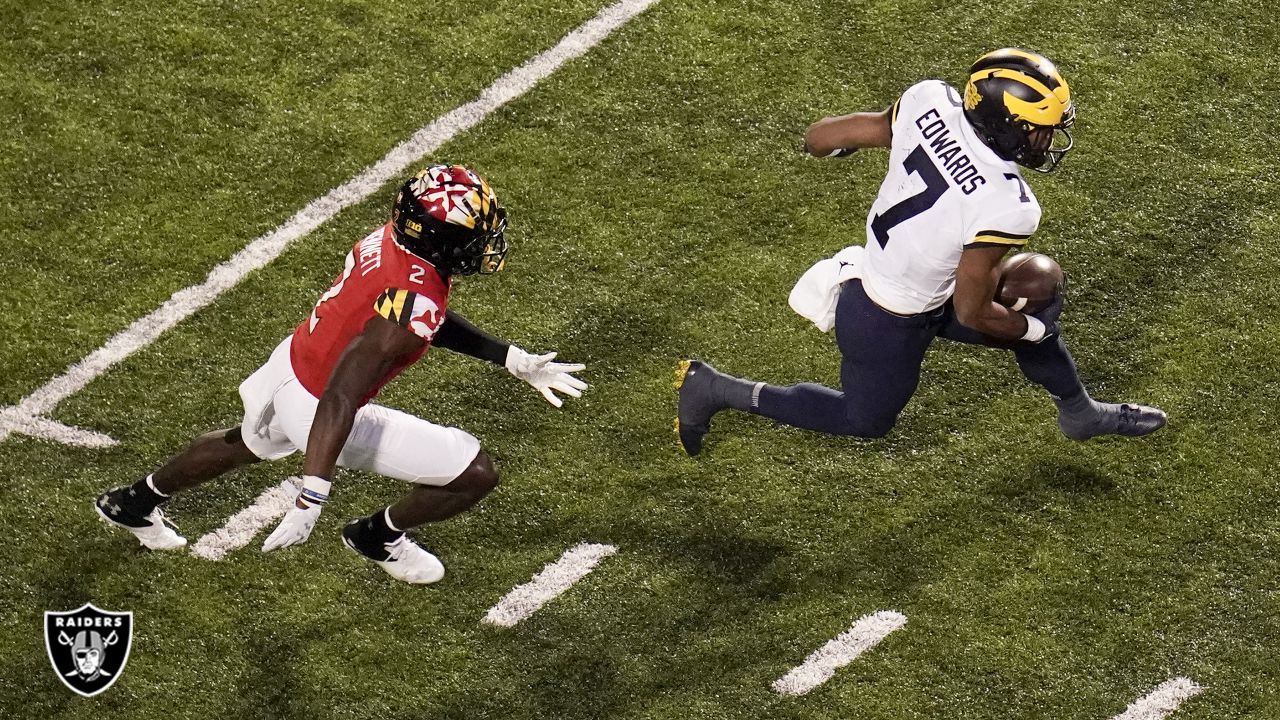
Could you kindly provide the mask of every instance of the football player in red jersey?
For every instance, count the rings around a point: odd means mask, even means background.
[[[142,481],[103,493],[95,504],[101,517],[132,532],[151,549],[178,548],[187,543],[167,522],[159,507],[172,495],[247,464],[282,458],[300,450],[306,453],[297,501],[262,545],[264,552],[306,541],[328,497],[335,466],[369,470],[415,484],[402,500],[348,524],[343,533],[344,543],[397,578],[412,583],[434,583],[444,575],[443,565],[404,532],[425,523],[441,521],[468,509],[498,485],[497,471],[475,437],[457,428],[439,426],[406,413],[370,403],[381,388],[435,345],[499,364],[540,391],[554,407],[562,404],[557,392],[578,398],[587,385],[572,375],[586,366],[553,362],[556,353],[533,355],[483,332],[447,307],[452,280],[460,275],[497,273],[504,265],[506,214],[486,180],[463,166],[431,166],[403,184],[396,197],[391,221],[354,245],[341,273],[305,320],[239,388],[246,412],[241,426],[206,434]]]

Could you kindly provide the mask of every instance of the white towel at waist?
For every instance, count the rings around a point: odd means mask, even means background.
[[[819,261],[803,274],[790,292],[789,303],[794,311],[813,322],[822,332],[829,332],[834,325],[836,309],[841,285],[848,280],[861,277],[860,264],[865,249],[861,246],[850,246],[830,258]]]

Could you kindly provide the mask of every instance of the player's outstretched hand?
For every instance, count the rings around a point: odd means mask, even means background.
[[[581,397],[582,391],[588,388],[588,384],[573,376],[572,373],[583,371],[586,365],[578,363],[562,363],[552,362],[556,356],[555,352],[535,356],[513,345],[508,350],[505,365],[509,372],[537,389],[549,403],[556,407],[561,407],[564,401],[554,393],[559,392],[572,397]]]
[[[263,553],[284,547],[305,542],[309,536],[321,512],[322,505],[311,505],[305,508],[298,507],[296,501],[275,529],[267,538],[262,547]]]

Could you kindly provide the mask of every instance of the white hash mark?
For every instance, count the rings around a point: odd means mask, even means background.
[[[283,516],[295,501],[300,487],[289,479],[285,479],[278,485],[262,492],[252,504],[236,513],[220,528],[201,537],[192,548],[192,554],[210,560],[221,560],[230,552],[246,546],[259,531],[278,518]]]
[[[1178,709],[1182,702],[1202,692],[1204,688],[1187,677],[1176,677],[1164,682],[1147,695],[1134,702],[1120,715],[1115,716],[1112,720],[1162,720]]]
[[[776,692],[786,695],[802,695],[829,680],[838,669],[848,664],[879,643],[892,632],[904,626],[908,620],[905,616],[895,611],[881,611],[859,618],[851,627],[808,656],[805,661],[774,682],[772,686]]]
[[[592,571],[601,559],[615,553],[618,549],[613,545],[584,543],[567,550],[559,559],[545,567],[527,583],[515,587],[487,612],[482,622],[503,627],[512,627],[529,617],[544,605],[564,592],[576,582]]]

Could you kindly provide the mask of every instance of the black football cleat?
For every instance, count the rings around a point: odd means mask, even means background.
[[[95,503],[95,509],[101,519],[112,525],[126,530],[134,534],[142,545],[153,550],[177,549],[187,544],[186,539],[177,533],[175,528],[167,519],[159,507],[155,507],[146,516],[130,511],[127,496],[133,491],[128,487],[119,487],[100,495]]]
[[[1167,422],[1166,412],[1156,408],[1128,403],[1117,404],[1103,403],[1096,403],[1093,411],[1076,415],[1059,414],[1059,426],[1064,435],[1073,440],[1083,441],[1099,435],[1144,436],[1154,432],[1165,426]]]
[[[717,393],[713,391],[715,380],[721,374],[708,364],[694,360],[682,360],[677,370],[675,386],[679,391],[678,414],[675,425],[682,447],[689,456],[697,456],[701,451],[704,437],[709,431],[710,419],[725,406]]]
[[[428,584],[436,582],[443,578],[445,569],[437,557],[425,549],[405,533],[401,533],[389,542],[383,542],[368,531],[364,518],[359,518],[349,523],[343,530],[343,542],[350,549],[376,564],[394,578],[412,584]]]

